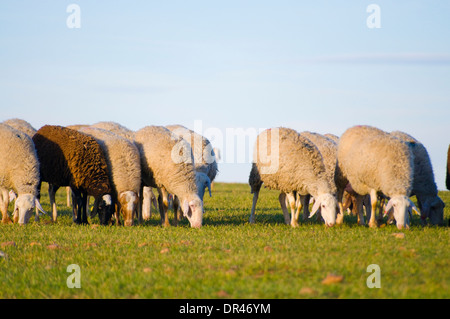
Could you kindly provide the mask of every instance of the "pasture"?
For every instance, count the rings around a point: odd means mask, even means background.
[[[248,224],[252,200],[249,186],[245,184],[228,184],[216,183],[212,198],[205,196],[204,226],[200,229],[191,229],[187,220],[181,221],[178,227],[160,227],[159,215],[154,210],[151,219],[142,225],[130,227],[98,225],[98,217],[89,221],[91,225],[81,226],[72,223],[71,208],[66,206],[65,189],[61,188],[57,194],[59,217],[57,223],[50,223],[50,216],[42,216],[39,224],[32,220],[27,226],[11,225],[0,225],[0,251],[4,253],[0,260],[0,298],[259,298],[450,298],[450,227],[422,227],[418,216],[413,217],[411,229],[399,231],[394,225],[385,225],[377,229],[356,225],[356,217],[346,215],[343,226],[328,228],[316,220],[305,221],[296,229],[285,225],[278,199],[279,192],[262,188],[256,212],[256,225]],[[372,274],[366,270],[372,263],[380,266],[381,288],[368,288],[365,281]],[[67,278],[72,274],[66,271],[71,263],[80,266],[81,288],[67,288]],[[439,194],[446,204],[445,217],[447,223],[450,216],[450,191]],[[47,211],[51,211],[46,184],[42,188],[41,204]]]

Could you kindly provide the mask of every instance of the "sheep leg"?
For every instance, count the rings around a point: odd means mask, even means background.
[[[290,224],[290,218],[289,213],[286,206],[286,193],[282,192],[281,192],[279,196],[279,200],[284,217],[285,221],[286,224]]]
[[[40,202],[40,197],[41,185],[42,181],[40,179],[37,187],[37,198]],[[39,222],[40,219],[39,214],[39,210],[36,206],[35,211],[35,222]]]
[[[59,186],[56,186],[52,184],[49,184],[48,193],[49,191],[50,204],[52,208],[52,218],[53,222],[56,222],[57,220],[57,208],[55,198],[56,191],[58,190]]]
[[[297,194],[296,199],[296,204],[295,202],[296,209],[295,216],[295,220],[298,222],[300,214],[301,209],[302,211],[303,205],[301,201],[300,196],[301,195]]]
[[[300,195],[300,198],[301,204],[303,207],[303,220],[306,221],[309,217],[310,212],[309,211],[309,204],[311,196],[308,194],[306,195]]]
[[[158,199],[158,203],[161,219],[161,224],[166,227],[170,225],[168,217],[168,207],[167,192],[163,189],[158,188],[158,192],[159,194]]]
[[[292,227],[297,227],[299,226],[298,221],[298,215],[296,215],[296,208],[295,210],[296,202],[296,197],[294,192],[291,192],[286,194],[286,198],[287,204],[289,204],[291,211],[291,221],[290,223]]]
[[[142,210],[141,217],[143,220],[148,220],[151,216],[151,206],[152,192],[150,187],[144,186],[142,191],[141,194],[143,194],[142,206]]]
[[[80,224],[82,224],[86,216],[83,216],[83,209],[84,211],[86,206],[83,199],[82,192],[76,189],[72,189],[72,196],[73,202],[72,200],[73,206],[73,211],[77,210],[76,211],[76,218],[74,215],[75,223]]]
[[[139,197],[139,201],[137,209],[137,215],[138,223],[141,224],[143,220],[143,210],[144,192],[144,187],[141,182],[139,193],[140,196],[137,197]]]
[[[384,196],[380,198],[380,203],[378,211],[378,216],[377,220],[379,224],[381,224],[383,220],[383,209],[385,205],[385,201],[386,199]]]
[[[88,196],[86,192],[82,192],[81,196],[81,200],[82,216],[82,224],[88,224],[87,215],[87,202]]]
[[[378,224],[376,220],[376,211],[377,199],[377,195],[376,191],[372,189],[370,193],[371,214],[369,222],[369,227],[373,228],[377,228],[378,226]]]
[[[249,223],[255,223],[255,215],[256,205],[258,200],[259,194],[259,189],[254,192],[252,205],[250,218],[249,219]]]
[[[71,190],[69,186],[67,186],[66,189],[66,193],[67,207],[71,207],[72,205],[71,194]]]
[[[174,196],[173,202],[173,206],[174,216],[174,225],[177,226],[178,224],[179,219],[178,218],[178,212],[180,205],[179,207],[179,202],[178,197]]]
[[[2,215],[2,222],[3,224],[12,223],[12,221],[8,215],[7,208],[8,210],[9,199],[9,195],[7,189],[3,189],[2,187],[1,192],[1,204],[0,208]]]
[[[363,210],[363,201],[364,197],[360,195],[356,195],[355,198],[356,203],[355,207],[358,218],[358,225],[365,225],[364,215]]]
[[[344,213],[343,196],[343,190],[339,190],[337,193],[337,197],[339,209],[336,220],[336,224],[339,225],[343,224],[344,217]]]

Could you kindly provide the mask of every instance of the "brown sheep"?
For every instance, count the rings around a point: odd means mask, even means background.
[[[112,215],[113,205],[110,195],[112,191],[111,184],[108,175],[108,170],[105,156],[100,146],[95,139],[85,134],[78,131],[60,126],[56,126],[46,125],[39,129],[33,138],[40,163],[40,169],[41,181],[45,181],[49,183],[49,191],[50,199],[53,211],[53,220],[56,221],[57,214],[56,210],[55,197],[56,190],[62,186],[70,186],[74,197],[74,215],[77,211],[76,223],[87,223],[86,205],[87,195],[93,196],[97,205],[93,208],[96,209],[98,205],[103,208],[99,213],[100,219],[102,224],[106,223]]]

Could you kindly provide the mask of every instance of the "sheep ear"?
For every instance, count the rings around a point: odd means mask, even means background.
[[[38,210],[45,214],[48,214],[42,207],[38,199],[36,197],[35,199],[35,205]]]
[[[310,218],[314,216],[318,210],[320,206],[320,201],[317,199],[316,198],[310,214],[309,217]]]
[[[184,216],[188,216],[187,215],[189,211],[189,203],[186,199],[183,201],[183,205],[182,203],[181,208],[183,212]]]
[[[16,193],[12,190],[10,190],[9,193],[9,202],[11,202],[17,198],[17,197]]]
[[[105,202],[106,205],[112,205],[112,200],[111,195],[107,194],[105,195],[103,195],[102,198]]]

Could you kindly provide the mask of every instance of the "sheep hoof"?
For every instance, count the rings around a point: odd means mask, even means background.
[[[291,223],[291,227],[295,228],[299,227],[299,226],[298,222],[294,221],[292,222]]]
[[[375,220],[375,222],[369,222],[369,227],[372,228],[378,228],[378,224]]]

